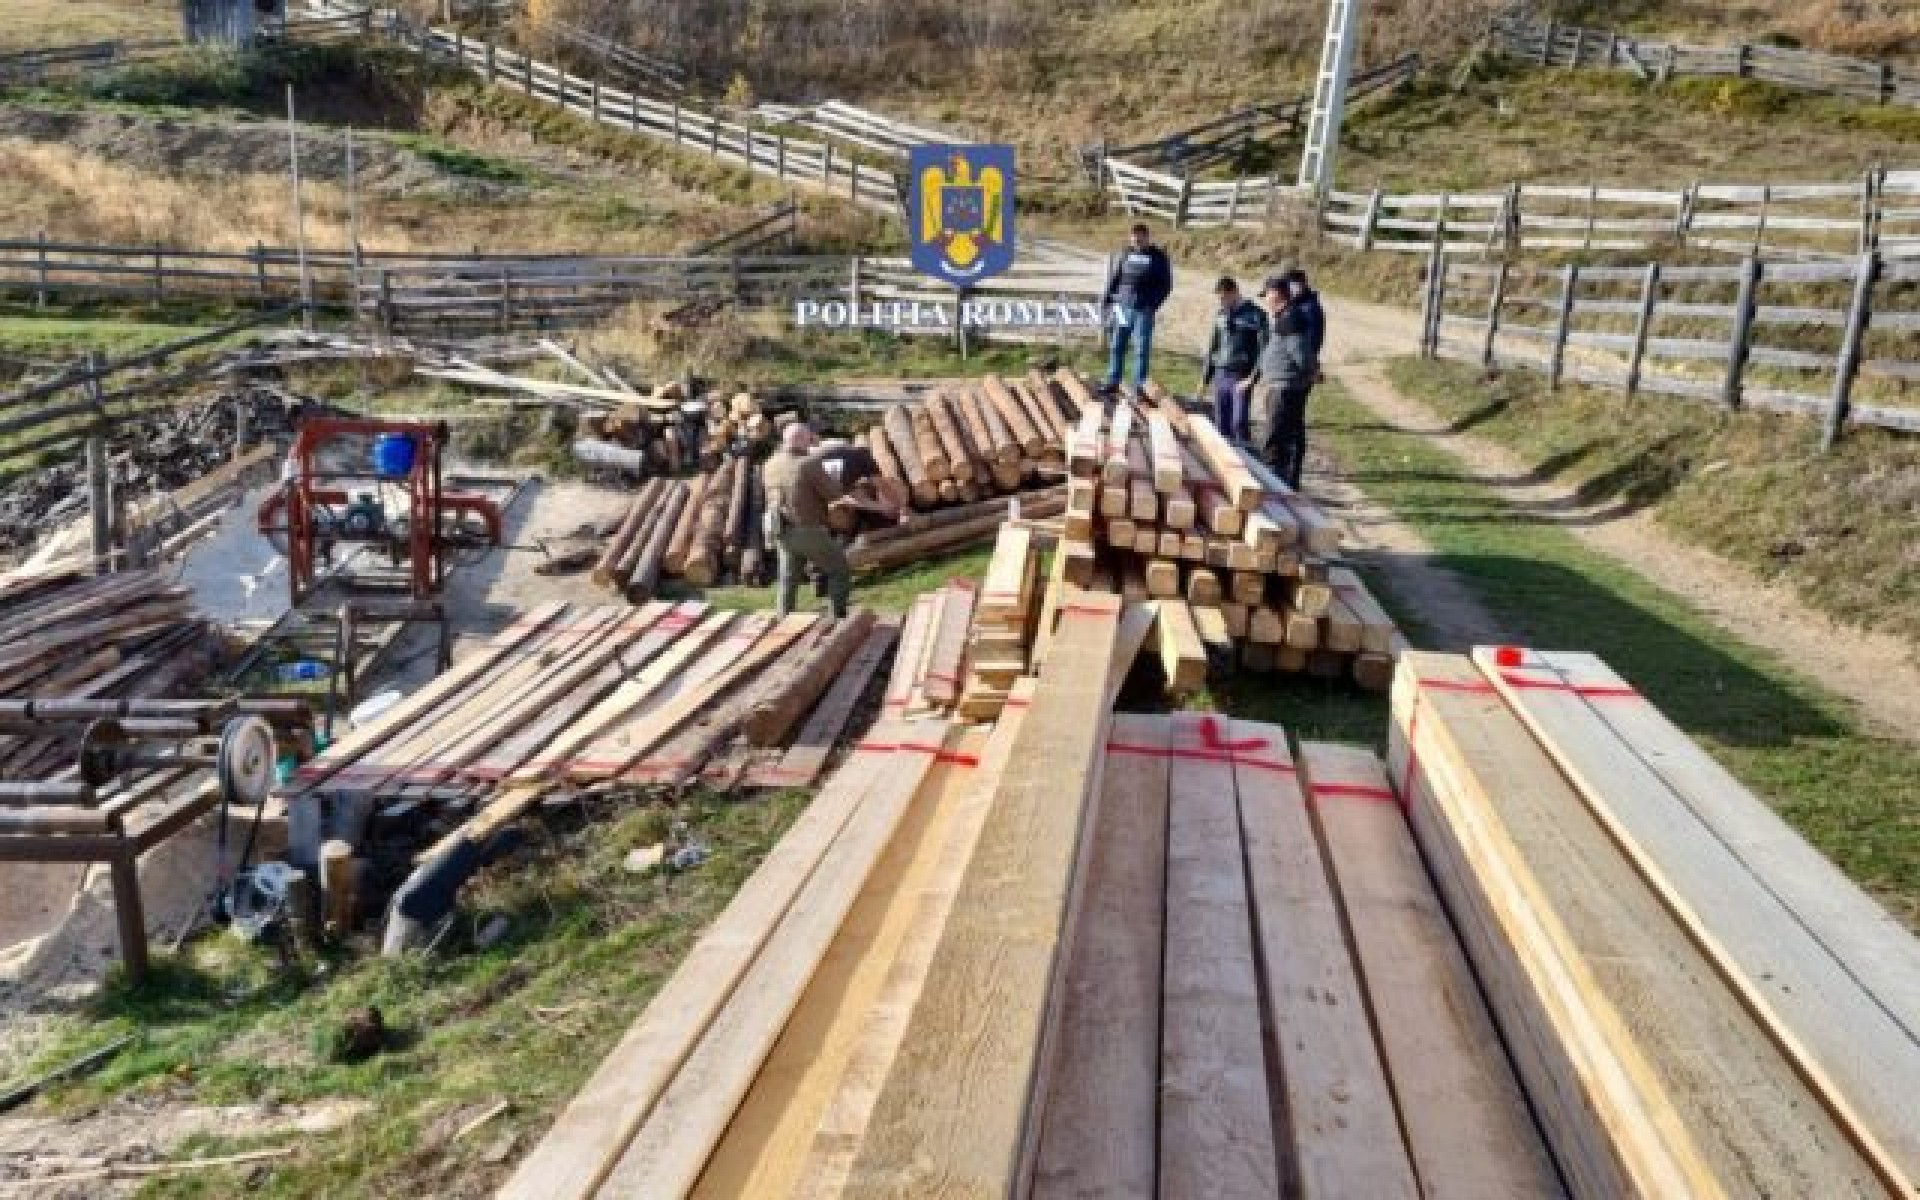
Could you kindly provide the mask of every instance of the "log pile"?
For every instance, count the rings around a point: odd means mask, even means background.
[[[63,699],[151,698],[177,695],[203,678],[218,647],[208,624],[193,615],[187,590],[152,572],[139,571],[96,577],[63,570],[43,573],[17,572],[0,576],[0,696]],[[0,778],[34,779],[73,765],[73,745],[12,735],[0,738]]]
[[[653,478],[646,481],[613,527],[592,573],[593,580],[638,603],[653,597],[666,579],[677,579],[703,588],[731,580],[744,584],[762,584],[765,565],[761,544],[760,513],[764,498],[759,468],[748,456],[728,456],[711,469],[685,479]]]
[[[940,505],[969,504],[1058,478],[1065,456],[1067,433],[1091,398],[1083,382],[1067,371],[1052,380],[1036,370],[1017,380],[990,374],[973,385],[953,385],[931,389],[916,403],[892,405],[866,432],[864,439],[884,476],[898,484],[921,511]]]
[[[1162,602],[1162,649],[1183,667],[1175,691],[1190,691],[1202,681],[1191,678],[1194,646],[1204,645],[1216,659],[1255,672],[1304,672],[1328,678],[1351,676],[1367,688],[1384,689],[1390,678],[1398,631],[1356,575],[1340,565],[1341,531],[1311,499],[1286,487],[1258,459],[1228,441],[1205,415],[1191,414],[1151,383],[1141,401],[1120,400],[1109,413],[1094,403],[1082,408],[1069,442],[1067,500],[1057,575],[1062,582],[1085,589]]]

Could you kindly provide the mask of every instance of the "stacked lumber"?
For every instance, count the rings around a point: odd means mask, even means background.
[[[1150,384],[1140,399],[1083,407],[1070,436],[1060,579],[1078,587],[1160,602],[1162,655],[1185,672],[1169,685],[1178,694],[1196,689],[1205,677],[1193,678],[1196,647],[1204,646],[1220,666],[1259,672],[1304,672],[1327,678],[1352,677],[1364,686],[1382,690],[1390,680],[1398,631],[1357,575],[1339,563],[1340,529],[1311,499],[1286,487],[1257,458],[1227,440],[1206,416],[1188,413],[1170,395]]]
[[[207,623],[193,615],[187,590],[148,570],[93,577],[71,569],[0,574],[0,696],[63,699],[147,698],[178,695],[204,676],[216,647]],[[12,735],[0,736],[0,778],[37,779],[74,766],[73,744]]]
[[[918,508],[978,501],[995,493],[1006,494],[1051,473],[1065,461],[1066,432],[1078,418],[1089,393],[1076,376],[1071,385],[1035,372],[1014,381],[990,374],[975,384],[958,383],[934,388],[913,403],[892,405],[868,430],[865,439],[884,475],[899,482]]]
[[[357,728],[298,769],[282,795],[292,812],[307,806],[407,815],[427,838],[445,836],[480,843],[555,791],[707,785],[805,786],[814,780],[880,665],[894,632],[863,610],[840,622],[709,609],[705,604],[649,602],[638,607],[572,607],[554,603],[529,611],[373,725]]]
[[[956,713],[967,720],[990,721],[999,716],[1016,680],[1028,673],[1030,652],[1038,618],[1043,586],[1039,565],[1039,548],[1033,531],[1023,526],[1004,526],[1000,532],[976,601],[966,649],[964,685],[956,702]]]
[[[1920,1119],[1907,1097],[1920,1066],[1920,943],[1594,656],[1499,649],[1463,656],[1409,653],[1394,684],[1391,756],[1423,855],[1430,863],[1564,1177],[1579,1195],[1914,1195],[1920,1187]]]

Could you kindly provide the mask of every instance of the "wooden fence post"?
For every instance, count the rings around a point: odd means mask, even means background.
[[[1664,50],[1665,51],[1660,71],[1658,77],[1658,81],[1663,84],[1671,81],[1674,76],[1677,63],[1677,45],[1670,42],[1665,45]]]
[[[1190,172],[1183,170],[1175,208],[1174,226],[1177,229],[1185,227],[1192,186],[1192,180]]]
[[[1626,396],[1630,399],[1635,395],[1639,387],[1650,329],[1657,302],[1661,270],[1659,262],[1652,262],[1647,265],[1625,385]]]
[[[484,68],[486,82],[490,85],[496,84],[497,76],[496,45],[490,38],[485,45],[485,61]]]
[[[1230,229],[1234,227],[1237,216],[1243,179],[1236,177],[1233,182],[1233,188],[1229,195],[1229,201],[1226,225]]]
[[[775,170],[776,178],[783,180],[786,178],[786,135],[783,131],[776,134],[776,155]]]
[[[862,261],[859,255],[850,256],[849,286],[848,298],[850,311],[857,312],[860,301],[861,289],[861,271]]]
[[[1481,358],[1483,369],[1492,370],[1496,359],[1496,339],[1509,273],[1509,263],[1503,260],[1497,265],[1492,292],[1488,308],[1485,334]]]
[[[969,340],[966,316],[968,304],[968,289],[963,286],[956,288],[956,317],[955,326],[959,357],[964,361],[969,357]]]
[[[822,162],[820,178],[820,183],[823,189],[829,186],[832,172],[833,158],[833,144],[825,141],[822,145]]]
[[[1699,183],[1690,184],[1682,193],[1676,214],[1674,236],[1677,246],[1685,247],[1690,230],[1697,202]]]
[[[1438,278],[1445,268],[1443,243],[1436,239],[1430,251],[1423,294],[1423,305],[1421,326],[1420,355],[1424,358],[1434,358],[1437,346],[1435,335],[1438,286]]]
[[[153,298],[157,303],[162,299],[164,288],[164,249],[160,244],[156,243],[153,250]]]
[[[1755,227],[1753,249],[1756,254],[1763,248],[1772,199],[1772,185],[1762,184],[1760,207]]]
[[[43,228],[38,234],[38,286],[36,294],[36,307],[42,309],[49,305],[49,269],[48,234]]]
[[[461,30],[456,27],[454,31],[454,61],[456,65],[465,67],[464,39]]]
[[[1876,163],[1866,171],[1863,180],[1861,212],[1861,227],[1857,253],[1870,254],[1878,250],[1882,192],[1884,185],[1884,168]]]
[[[1437,243],[1444,247],[1448,237],[1447,222],[1450,207],[1451,193],[1443,192],[1440,197],[1440,202],[1435,222],[1434,236]]]
[[[1538,66],[1545,67],[1551,65],[1554,46],[1555,30],[1555,21],[1550,16],[1545,23],[1542,38],[1542,42]]]
[[[1746,43],[1742,43],[1737,46],[1736,69],[1736,77],[1745,78],[1751,73],[1751,46]]]
[[[1758,254],[1750,254],[1744,259],[1735,306],[1734,323],[1731,334],[1728,366],[1722,389],[1722,403],[1730,409],[1740,408],[1743,377],[1749,354],[1751,333],[1762,267]]]
[[[682,140],[682,127],[681,104],[676,96],[671,103],[671,132],[673,141],[677,146]],[[639,108],[637,98],[631,110],[634,121],[637,125]]]
[[[1551,355],[1548,381],[1550,390],[1558,390],[1563,376],[1565,352],[1570,334],[1579,272],[1578,265],[1570,264],[1564,268],[1555,335]]]
[[[501,288],[500,299],[499,332],[504,336],[510,332],[513,318],[511,269],[503,266],[500,279]]]
[[[257,296],[263,301],[268,297],[268,284],[266,270],[266,258],[264,244],[257,240],[252,252],[255,269]]]
[[[104,389],[99,377],[104,363],[104,355],[96,350],[86,355],[87,382],[84,389],[95,410],[90,420],[92,428],[85,441],[85,459],[89,500],[90,546],[95,574],[107,574],[112,568],[111,544],[112,533],[110,486],[105,436],[107,417],[104,408]]]
[[[524,93],[531,97],[535,94],[535,79],[533,59],[530,54],[522,53],[524,85]]]
[[[1566,65],[1568,72],[1576,69],[1580,64],[1580,60],[1584,49],[1586,30],[1582,27],[1576,27],[1572,50]]]
[[[1375,187],[1370,194],[1363,218],[1360,234],[1359,248],[1364,252],[1372,250],[1376,232],[1376,228],[1383,199],[1382,189]]]
[[[384,268],[380,271],[379,284],[379,322],[383,340],[391,342],[394,330],[394,312],[390,271]]]
[[[1870,321],[1871,293],[1879,273],[1880,261],[1877,253],[1865,253],[1859,260],[1852,303],[1837,365],[1831,404],[1825,418],[1822,442],[1823,450],[1831,450],[1844,431],[1849,416],[1851,390],[1858,373],[1866,331]]]
[[[602,85],[597,77],[591,81],[590,92],[590,106],[591,118],[596,125],[602,123]]]
[[[1524,227],[1522,207],[1523,195],[1521,184],[1516,180],[1508,185],[1506,202],[1503,213],[1504,222],[1503,239],[1505,251],[1509,256],[1521,252],[1524,239]]]
[[[1597,185],[1590,183],[1587,202],[1586,224],[1584,238],[1584,248],[1592,251],[1597,219]]]
[[[1895,91],[1895,71],[1891,64],[1883,61],[1879,65],[1879,76],[1877,90],[1879,104],[1886,105],[1892,101]]]

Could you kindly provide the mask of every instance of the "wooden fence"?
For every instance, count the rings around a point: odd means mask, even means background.
[[[1920,71],[1887,63],[1752,43],[1724,46],[1698,46],[1641,40],[1611,31],[1581,28],[1514,11],[1495,19],[1492,44],[1509,56],[1544,67],[1592,67],[1628,71],[1646,80],[1663,82],[1681,76],[1747,78],[1785,87],[1887,104],[1920,105]]]
[[[829,140],[857,147],[883,158],[905,160],[913,146],[934,143],[968,143],[976,140],[967,135],[913,125],[843,101],[829,100],[812,106],[801,106],[766,103],[756,106],[755,115],[770,125],[788,125],[809,130]]]
[[[1423,353],[1496,367],[1521,366],[1543,371],[1555,388],[1564,378],[1634,394],[1649,392],[1706,399],[1731,408],[1748,407],[1818,417],[1828,446],[1851,424],[1920,433],[1920,261],[1891,261],[1870,253],[1847,262],[1769,262],[1750,256],[1737,265],[1532,268],[1502,263],[1471,263],[1436,255],[1429,265],[1423,320]]]
[[[115,420],[139,412],[152,395],[208,376],[223,367],[220,362],[202,362],[175,370],[165,370],[176,356],[223,341],[245,330],[298,318],[298,307],[255,314],[201,334],[115,360],[79,366],[0,397],[0,462],[13,461],[72,445],[107,431]]]
[[[1083,164],[1096,185],[1105,177],[1107,161],[1117,159],[1133,165],[1190,173],[1232,161],[1244,163],[1256,147],[1302,137],[1312,97],[1301,96],[1283,101],[1252,105],[1221,117],[1145,142],[1120,146],[1102,143],[1082,149]],[[1416,75],[1422,62],[1418,53],[1409,53],[1394,61],[1362,71],[1351,78],[1347,98],[1349,105],[1373,94],[1399,86]]]
[[[540,32],[593,58],[631,89],[649,88],[668,95],[678,95],[686,91],[686,72],[680,64],[660,56],[635,49],[557,19],[547,18],[538,27]]]
[[[465,38],[460,32],[431,28],[416,32],[399,25],[395,31],[424,55],[450,60],[482,75],[489,84],[515,90],[603,125],[684,147],[786,182],[842,196],[864,207],[896,214],[902,210],[902,190],[893,172],[863,165],[829,144],[807,141],[728,120],[688,103],[650,100],[562,70],[490,42]]]
[[[1357,249],[1430,253],[1437,241],[1451,254],[1511,254],[1518,250],[1617,251],[1694,248],[1721,252],[1815,259],[1852,257],[1875,250],[1888,257],[1920,257],[1920,170],[1873,170],[1848,183],[1696,184],[1679,190],[1516,183],[1499,192],[1406,194],[1329,192],[1320,217],[1328,238]]]

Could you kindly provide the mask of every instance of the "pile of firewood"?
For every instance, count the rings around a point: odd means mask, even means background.
[[[177,694],[203,677],[217,648],[206,622],[193,616],[187,590],[150,571],[135,571],[98,577],[65,570],[45,573],[18,572],[0,576],[0,696],[46,699],[93,699],[155,697]],[[32,780],[73,764],[73,746],[16,735],[0,735],[0,777]]]
[[[763,494],[760,472],[751,457],[731,455],[714,468],[685,479],[653,478],[643,485],[612,534],[593,572],[594,580],[639,601],[653,596],[665,578],[679,578],[698,586],[710,586],[730,578],[743,583],[762,583],[764,567],[759,525]]]

